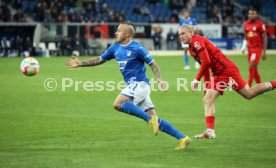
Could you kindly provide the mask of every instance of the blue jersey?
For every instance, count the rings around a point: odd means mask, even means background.
[[[135,81],[139,82],[140,81],[144,81],[148,83],[149,83],[149,81],[146,75],[146,68],[144,63],[150,64],[154,61],[153,57],[150,54],[141,44],[135,41],[131,41],[129,44],[125,45],[121,45],[121,44],[117,42],[108,48],[100,57],[102,60],[106,61],[110,60],[114,58],[118,64],[121,72],[127,85]]]
[[[179,23],[180,26],[185,25],[192,26],[196,26],[196,22],[195,18],[190,17],[186,19],[184,18],[180,18]]]

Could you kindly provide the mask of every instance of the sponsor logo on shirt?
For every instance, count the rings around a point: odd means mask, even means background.
[[[120,70],[123,70],[125,67],[127,63],[127,61],[117,61],[117,62],[119,66]]]

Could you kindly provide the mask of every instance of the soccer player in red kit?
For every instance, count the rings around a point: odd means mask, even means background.
[[[249,73],[248,83],[251,88],[254,78],[256,82],[257,83],[261,83],[261,79],[260,75],[258,71],[258,66],[261,56],[264,61],[266,58],[267,38],[266,30],[265,25],[261,20],[257,18],[257,11],[253,9],[250,9],[248,13],[248,20],[245,21],[244,24],[245,40],[244,38],[243,44],[241,49],[242,53],[244,53],[248,43],[248,53]]]
[[[204,79],[206,87],[206,91],[203,100],[205,113],[206,129],[203,133],[195,136],[195,138],[201,139],[204,138],[212,139],[216,137],[215,132],[214,126],[215,120],[215,102],[218,97],[223,94],[223,92],[228,86],[231,87],[238,93],[247,99],[251,99],[258,95],[268,91],[273,90],[276,86],[276,80],[269,82],[257,84],[254,88],[250,88],[246,82],[241,76],[237,67],[234,62],[233,62],[221,52],[222,51],[218,48],[210,41],[208,39],[198,35],[194,35],[190,27],[184,25],[179,28],[179,37],[182,43],[189,44],[190,55],[196,59],[201,65],[196,77],[192,82],[192,87],[191,85],[193,91],[197,90],[200,80],[204,75]],[[209,72],[210,68],[212,72],[212,78],[209,78]]]

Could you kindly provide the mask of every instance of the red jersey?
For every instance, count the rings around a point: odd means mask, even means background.
[[[254,49],[259,48],[257,49],[262,49],[263,45],[262,35],[261,34],[266,31],[265,24],[259,19],[258,19],[253,22],[252,22],[249,20],[245,21],[244,24],[244,30],[246,37],[246,38],[248,42],[248,49]]]
[[[189,51],[192,57],[196,60],[201,64],[200,68],[196,77],[196,80],[200,80],[203,75],[207,75],[205,73],[209,71],[209,67],[210,68],[214,76],[222,75],[224,74],[228,74],[237,70],[238,70],[235,64],[221,52],[221,50],[214,45],[211,41],[204,37],[197,35],[193,35],[191,41],[189,45]]]

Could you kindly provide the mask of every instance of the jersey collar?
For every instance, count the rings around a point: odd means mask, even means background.
[[[130,42],[124,45],[120,44],[120,45],[126,47],[124,46],[128,46],[131,42],[132,44],[132,39]]]

